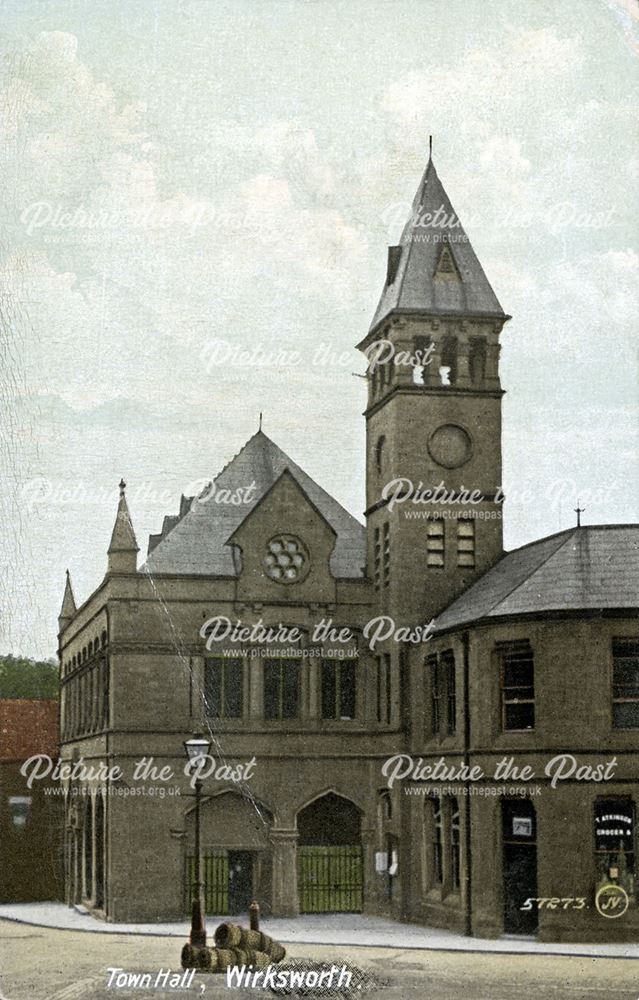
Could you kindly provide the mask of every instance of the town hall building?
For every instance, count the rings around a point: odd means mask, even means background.
[[[429,158],[399,245],[389,248],[383,292],[369,331],[358,345],[367,358],[365,525],[349,513],[259,429],[199,497],[181,497],[178,514],[165,517],[141,564],[123,482],[102,584],[78,607],[68,577],[58,626],[61,679],[61,759],[95,766],[95,776],[66,781],[66,899],[109,921],[143,922],[179,920],[189,911],[194,871],[194,798],[184,767],[184,742],[196,731],[210,738],[215,767],[203,780],[202,833],[206,910],[211,916],[244,912],[253,898],[267,915],[360,911],[491,938],[507,933],[537,934],[540,940],[638,940],[636,877],[639,780],[639,529],[629,525],[575,526],[506,554],[502,539],[500,334],[508,322]],[[474,491],[473,502],[452,502],[449,494],[418,508],[421,516],[407,517],[408,503],[387,485],[396,481]],[[133,771],[143,757],[174,772],[170,783],[142,778]],[[374,364],[380,340],[392,344],[392,359]],[[122,771],[113,781],[97,777],[99,764]],[[422,359],[422,365],[393,363],[400,356]],[[425,780],[437,765],[446,779]],[[216,504],[215,495],[243,499]]]

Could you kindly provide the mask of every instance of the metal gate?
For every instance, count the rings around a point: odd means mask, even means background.
[[[229,911],[229,873],[228,852],[224,850],[210,851],[202,857],[202,877],[204,884],[204,902],[205,912],[210,915],[227,915]],[[192,902],[195,892],[195,856],[188,855],[186,859],[185,871],[184,894],[185,914],[190,915]]]
[[[363,877],[362,848],[358,845],[341,847],[298,847],[298,876],[300,907],[302,913],[362,912]]]

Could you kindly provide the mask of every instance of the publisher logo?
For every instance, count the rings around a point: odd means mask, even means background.
[[[598,912],[601,916],[612,919],[615,919],[624,915],[628,908],[629,904],[629,898],[627,893],[623,887],[615,884],[608,884],[601,887],[598,891],[595,898],[595,905]]]

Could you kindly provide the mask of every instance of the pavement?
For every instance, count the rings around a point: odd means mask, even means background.
[[[550,955],[477,953],[373,946],[287,944],[287,959],[275,969],[293,965],[309,969],[316,963],[345,965],[355,978],[349,989],[294,990],[293,996],[310,995],[310,1000],[409,1000],[519,1000],[523,997],[550,1000],[638,1000],[638,968],[632,960]],[[230,986],[225,975],[196,974],[189,988],[177,990],[158,985],[155,978],[169,969],[181,975],[180,962],[181,940],[165,936],[75,932],[0,920],[0,999],[5,1000],[115,1000],[169,1000],[173,993],[176,1000],[264,1000],[283,990]],[[114,971],[125,973],[121,988],[110,985]],[[139,976],[147,972],[154,988],[140,988]],[[362,974],[369,980],[361,988]]]
[[[261,930],[285,944],[330,945],[480,953],[532,955],[547,955],[639,959],[639,943],[619,944],[589,943],[543,943],[527,937],[505,936],[495,940],[469,937],[443,930],[356,914],[328,914],[324,915],[304,915],[294,918],[265,918],[260,921]],[[34,926],[101,934],[147,935],[158,937],[175,937],[186,941],[189,931],[189,922],[139,924],[109,923],[95,919],[80,908],[71,908],[60,902],[0,904],[0,918]],[[211,931],[229,916],[206,916],[207,925]]]

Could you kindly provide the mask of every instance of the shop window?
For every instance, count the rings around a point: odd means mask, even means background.
[[[445,535],[445,524],[444,519],[430,519],[427,524],[426,553],[428,567],[433,567],[444,568]]]
[[[457,566],[475,568],[475,522],[471,519],[457,519]]]
[[[617,729],[639,729],[639,641],[635,640],[615,639],[613,643],[613,685],[612,696],[613,718],[613,727]]]
[[[301,679],[300,661],[285,659],[270,659],[265,661],[264,668],[264,715],[267,720],[296,718],[299,714]]]
[[[635,860],[636,814],[634,802],[629,798],[600,797],[595,800],[594,816],[595,830],[595,859],[598,883],[613,881],[623,887],[631,896],[635,893],[636,864]]]
[[[351,720],[355,718],[356,700],[356,677],[355,660],[323,660],[322,665],[322,719]]]
[[[230,659],[218,658],[205,661],[204,694],[206,713],[209,717],[221,718],[240,718],[243,713],[243,662],[241,658]]]
[[[532,730],[535,725],[534,662],[532,650],[526,641],[509,644],[499,649],[501,674],[501,698],[502,730],[507,731],[523,731]]]

